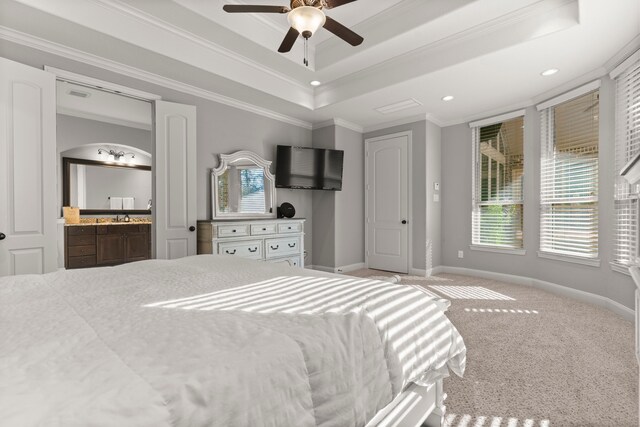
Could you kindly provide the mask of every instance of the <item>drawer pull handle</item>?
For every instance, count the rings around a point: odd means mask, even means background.
[[[262,228],[262,231],[266,231],[268,229],[266,228]]]
[[[279,245],[274,246],[276,247],[272,246],[270,246],[272,250],[277,250],[279,249]]]
[[[236,229],[233,229],[232,232],[235,233],[236,233]]]
[[[290,243],[288,244],[289,248],[295,248],[296,244],[294,243],[292,244]]]
[[[292,226],[291,228],[289,225],[288,230],[292,230]]]
[[[252,253],[253,253],[257,252],[258,248],[257,247],[255,248],[248,248],[248,251]]]
[[[226,253],[231,255],[235,255],[236,254],[236,250],[235,248],[232,252],[228,250],[225,250]]]

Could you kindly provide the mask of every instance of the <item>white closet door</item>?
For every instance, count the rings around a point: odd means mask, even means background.
[[[0,276],[23,274],[40,274],[57,270],[56,211],[56,109],[55,78],[53,74],[0,57]]]
[[[391,135],[383,137],[368,139],[365,146],[366,158],[367,240],[367,259],[369,268],[405,273],[409,271],[408,218],[409,213],[408,192],[408,169],[409,135]]]
[[[155,248],[155,257],[159,259],[174,259],[196,254],[196,217],[197,213],[196,172],[196,107],[161,101],[155,101],[155,152],[153,157],[155,180],[154,198]]]

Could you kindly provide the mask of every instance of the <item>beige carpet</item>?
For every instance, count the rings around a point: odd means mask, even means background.
[[[433,292],[451,300],[452,304],[448,315],[463,336],[468,350],[466,375],[463,379],[454,376],[445,380],[445,391],[448,395],[445,420],[448,427],[558,427],[563,426],[638,427],[638,367],[634,353],[634,325],[608,310],[528,287],[463,276],[443,274],[429,278],[403,275],[401,283],[420,284]],[[371,270],[360,270],[350,274],[355,276],[384,278],[395,274]]]

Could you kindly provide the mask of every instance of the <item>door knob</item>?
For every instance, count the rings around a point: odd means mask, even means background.
[[[196,227],[194,226],[190,226],[189,229],[190,232],[194,232],[196,229]]]
[[[407,221],[406,220],[402,220],[402,224],[407,224]]]
[[[3,233],[0,233],[0,240],[4,240],[6,237],[7,236]]]

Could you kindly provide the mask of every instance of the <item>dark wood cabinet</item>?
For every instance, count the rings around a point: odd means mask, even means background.
[[[149,224],[128,224],[124,225],[106,225],[72,226],[65,227],[65,265],[67,269],[117,265],[151,258],[151,229]]]

